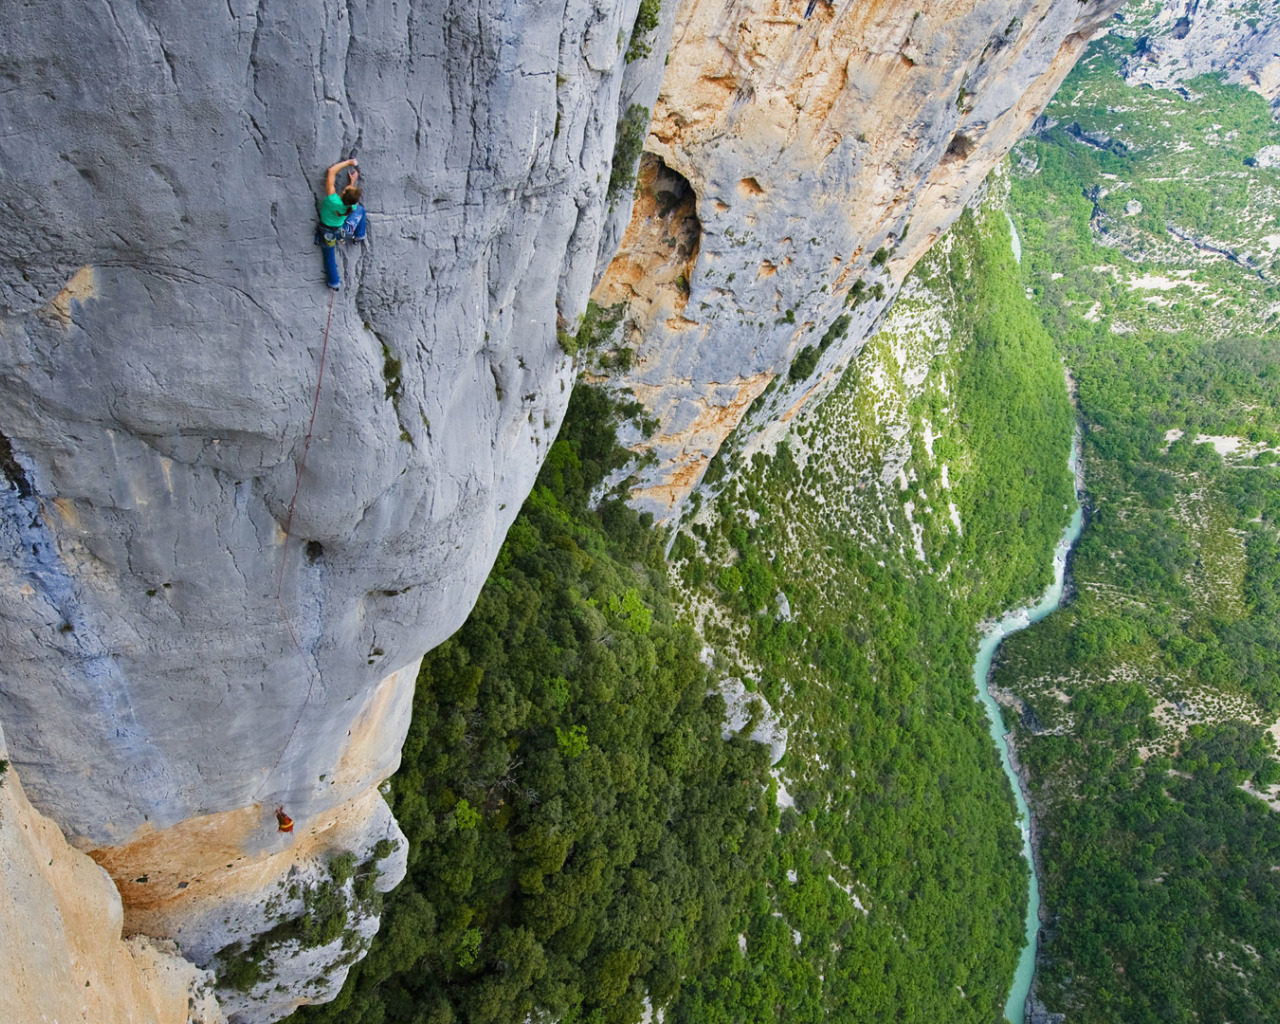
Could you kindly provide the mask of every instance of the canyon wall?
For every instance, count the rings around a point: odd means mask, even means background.
[[[1274,117],[1280,117],[1280,4],[1273,0],[1220,0],[1216,3],[1203,3],[1199,0],[1182,0],[1166,4],[1134,4],[1127,11],[1120,30],[1137,39],[1134,54],[1125,62],[1123,73],[1128,84],[1174,89],[1196,77],[1207,74],[1221,74],[1231,83],[1243,85],[1267,99]]]
[[[988,173],[1033,121],[1088,43],[1119,5],[1115,0],[1023,0],[1015,3],[955,0],[920,5],[822,1],[809,5],[783,0],[686,0],[680,13],[646,148],[654,157],[620,250],[593,295],[603,305],[627,305],[620,344],[631,351],[622,379],[660,424],[651,437],[633,440],[638,452],[651,454],[632,493],[635,504],[663,519],[673,516],[727,436],[771,385],[771,392],[734,439],[748,445],[754,431],[791,415],[858,352],[916,260],[954,220]]]
[[[398,764],[419,657],[462,623],[562,419],[576,369],[556,338],[577,319],[601,270],[598,301],[628,305],[622,344],[636,357],[620,377],[660,420],[635,502],[670,517],[748,408],[775,381],[773,403],[754,414],[754,427],[784,419],[857,351],[906,273],[1038,111],[1115,2],[814,3],[687,1],[636,30],[638,0],[511,3],[121,2],[95,7],[55,0],[15,13],[0,60],[4,212],[10,225],[0,276],[0,588],[0,711],[13,763],[35,806],[110,872],[124,899],[124,930],[178,939],[187,957],[224,973],[220,996],[234,1021],[266,1020],[332,992],[377,925],[376,900],[357,896],[361,876],[387,890],[404,872],[404,842],[376,787]],[[358,148],[371,225],[368,244],[342,250],[343,290],[327,291],[312,234],[324,167]],[[340,938],[279,932],[330,885],[345,899]],[[653,111],[632,217],[631,150],[614,166],[619,122],[638,126]],[[346,878],[333,865],[349,855],[361,870]]]
[[[109,869],[125,893],[126,926],[175,937],[198,963],[269,924],[264,899],[305,852],[318,879],[329,856],[352,851],[364,863],[380,841],[404,844],[375,786],[397,767],[419,657],[462,623],[561,421],[574,376],[555,329],[585,306],[610,204],[606,198],[621,94],[655,93],[667,40],[652,30],[650,59],[625,61],[639,0],[544,2],[118,2],[90,7],[62,0],[9,11],[0,63],[4,217],[11,226],[0,261],[0,545],[2,557],[0,709],[13,761],[34,804]],[[358,147],[371,226],[367,244],[340,252],[345,285],[330,295],[313,235],[325,168]],[[282,1011],[266,983],[253,989],[260,1017]],[[382,863],[380,885],[396,882],[404,850]],[[625,223],[629,196],[612,204]],[[280,832],[277,807],[296,824]]]

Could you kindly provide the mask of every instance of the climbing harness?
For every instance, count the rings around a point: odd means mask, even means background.
[[[306,654],[298,640],[282,597],[282,591],[291,534],[292,520],[312,439],[324,374],[335,292],[331,290],[316,387],[307,431],[301,456],[298,461],[295,488],[289,504],[284,529],[284,541],[277,581],[275,599],[290,638],[308,672],[309,682],[307,693],[302,706],[276,761],[266,775],[255,797],[259,795],[278,767],[296,732],[313,692],[318,672],[307,660]],[[276,812],[280,832],[292,832],[293,823],[280,807]]]

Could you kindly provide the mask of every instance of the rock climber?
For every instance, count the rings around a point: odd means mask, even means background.
[[[358,179],[357,160],[353,157],[327,168],[326,193],[319,205],[319,224],[316,234],[316,242],[322,247],[327,284],[331,289],[338,290],[341,283],[336,253],[337,244],[341,241],[352,242],[363,242],[367,233],[366,211],[361,203],[362,191],[356,184]],[[347,185],[339,193],[336,182],[339,171],[351,167]]]
[[[285,813],[283,806],[278,806],[275,812],[278,824],[278,831],[288,833],[293,831],[294,825],[293,819]]]

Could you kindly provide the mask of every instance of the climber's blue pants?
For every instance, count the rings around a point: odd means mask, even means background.
[[[316,239],[322,248],[327,284],[331,289],[339,289],[341,282],[336,253],[338,241],[361,241],[366,237],[367,229],[366,211],[362,204],[357,204],[340,227],[332,228],[321,225],[317,230]]]

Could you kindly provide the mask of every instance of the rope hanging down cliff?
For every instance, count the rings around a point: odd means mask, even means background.
[[[298,640],[282,597],[283,584],[291,536],[292,520],[314,431],[314,427],[323,381],[334,299],[336,291],[331,290],[317,379],[309,422],[301,456],[298,461],[295,488],[289,504],[284,527],[284,539],[278,575],[275,599],[290,638],[306,669],[309,679],[307,694],[285,742],[275,762],[264,778],[255,798],[259,795],[278,767],[295,734],[305,710],[311,698],[318,673],[307,660],[306,654]]]
[[[323,381],[335,294],[340,286],[336,254],[337,241],[364,242],[367,230],[365,208],[360,204],[361,190],[355,185],[358,178],[357,163],[354,150],[349,158],[328,168],[326,175],[326,193],[319,206],[319,222],[315,241],[323,247],[327,283],[330,288],[330,298],[311,413],[301,456],[298,461],[295,488],[289,504],[284,527],[284,536],[275,599],[288,634],[308,674],[308,689],[303,703],[275,762],[264,778],[255,799],[270,780],[290,745],[312,696],[319,673],[317,664],[313,667],[298,639],[282,596],[283,587],[292,529],[292,521],[313,436],[315,422]],[[337,173],[350,167],[348,185],[339,193],[336,187]],[[292,822],[279,808],[280,831],[292,831]]]

